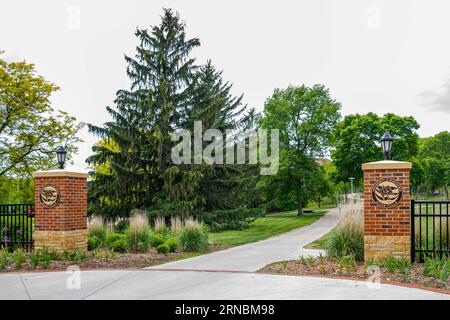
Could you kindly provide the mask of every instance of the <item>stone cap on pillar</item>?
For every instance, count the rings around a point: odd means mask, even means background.
[[[411,162],[407,162],[388,160],[382,160],[384,161],[371,162],[362,164],[362,170],[368,170],[387,169],[410,169],[412,168],[412,164]]]
[[[48,170],[46,171],[41,171],[33,172],[32,174],[33,178],[42,177],[66,177],[85,178],[89,178],[89,173],[75,172],[63,170]]]

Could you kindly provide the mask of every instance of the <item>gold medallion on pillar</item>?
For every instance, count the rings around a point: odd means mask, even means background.
[[[60,197],[60,193],[57,187],[53,185],[46,185],[40,190],[39,195],[39,199],[42,204],[47,208],[51,208],[55,207],[59,203]]]
[[[396,206],[401,201],[403,194],[400,184],[396,180],[389,178],[382,178],[376,182],[371,190],[372,199],[374,200],[377,206],[387,208],[391,208]]]

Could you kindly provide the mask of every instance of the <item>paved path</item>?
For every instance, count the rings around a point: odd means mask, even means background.
[[[303,247],[330,231],[337,223],[337,209],[332,209],[322,218],[312,224],[278,236],[269,239],[235,247],[210,254],[196,257],[189,259],[173,262],[158,266],[150,267],[149,269],[219,270],[236,271],[256,271],[270,263],[278,261],[298,259],[302,255],[306,256],[311,255],[318,255],[322,250],[315,250],[303,249]]]
[[[428,291],[389,285],[381,285],[377,288],[369,288],[365,282],[322,278],[259,274],[253,272],[274,261],[295,259],[302,255],[317,255],[319,251],[301,249],[304,245],[327,233],[336,223],[337,210],[331,210],[323,218],[311,225],[270,239],[225,250],[198,257],[139,270],[81,271],[80,276],[80,289],[69,289],[67,285],[75,274],[64,272],[56,272],[0,274],[0,288],[8,288],[8,290],[0,290],[0,300],[7,299],[450,299],[450,295],[441,294]]]

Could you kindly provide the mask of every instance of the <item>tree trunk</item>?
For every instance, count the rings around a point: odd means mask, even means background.
[[[299,216],[303,216],[303,207],[302,200],[300,194],[298,194],[297,197],[297,203],[298,211],[297,215]]]
[[[320,209],[321,205],[321,197],[319,194],[318,199],[318,206]]]

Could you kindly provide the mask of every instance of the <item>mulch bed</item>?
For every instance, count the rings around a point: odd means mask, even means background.
[[[366,263],[358,262],[355,268],[341,268],[337,262],[330,258],[323,258],[320,262],[318,258],[312,263],[303,263],[298,260],[278,262],[268,265],[257,272],[263,273],[289,275],[316,276],[328,277],[355,280],[367,280],[369,276]],[[380,279],[382,283],[387,283],[404,285],[426,289],[433,288],[439,289],[439,292],[450,294],[450,279],[447,283],[443,283],[438,279],[423,275],[423,264],[413,264],[408,274],[396,273],[391,273],[385,268],[380,268]]]
[[[81,261],[63,260],[65,261],[57,260],[51,261],[48,268],[45,268],[40,265],[33,269],[26,263],[23,263],[21,267],[17,268],[13,263],[9,264],[5,270],[1,270],[0,272],[28,272],[51,271],[65,271],[68,266],[77,265],[82,270],[111,269],[137,269],[161,264],[182,259],[187,256],[187,252],[179,252],[169,253],[166,255],[158,253],[155,249],[151,248],[147,253],[118,253],[113,257],[94,257],[92,252],[87,252],[87,258]],[[224,246],[211,245],[209,251],[205,253],[209,253],[224,249]]]

